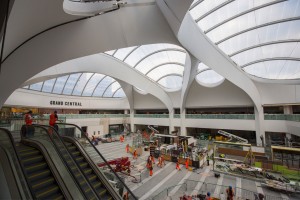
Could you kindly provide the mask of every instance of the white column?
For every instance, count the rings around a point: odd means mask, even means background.
[[[293,114],[293,110],[292,106],[284,106],[284,114]]]
[[[260,146],[265,145],[266,141],[265,135],[264,124],[264,116],[263,107],[261,106],[260,108],[254,107],[255,115],[255,122],[256,138],[256,142],[257,146]],[[263,145],[262,143],[261,136],[263,139]]]
[[[181,112],[180,117],[182,118],[180,119],[181,125],[181,135],[186,136],[187,136],[187,131],[186,127],[185,120],[186,109],[184,108]]]
[[[124,114],[129,114],[129,110],[125,109],[127,110],[124,110]]]
[[[135,110],[134,109],[130,109],[130,124],[131,132],[136,132],[134,124],[134,118]]]
[[[170,109],[169,112],[169,134],[172,134],[172,131],[176,130],[174,128],[174,109]]]

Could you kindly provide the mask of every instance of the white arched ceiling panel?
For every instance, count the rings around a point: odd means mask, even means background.
[[[214,0],[201,0],[195,2],[189,12],[198,25],[207,36],[214,43],[238,65],[245,71],[257,77],[272,79],[299,79],[300,75],[298,69],[300,58],[299,44],[300,40],[300,1],[296,0],[251,0],[253,1],[237,0],[222,1]]]
[[[186,57],[186,53],[184,49],[176,45],[170,44],[165,44],[163,43],[159,44],[152,44],[148,45],[136,46],[120,49],[114,51],[104,52],[124,62],[133,68],[134,68],[154,81],[158,82],[162,86],[166,89],[174,88],[178,89],[178,84],[174,85],[165,85],[171,82],[169,81],[165,82],[161,80],[162,85],[158,80],[159,80],[168,75],[174,74],[183,76],[184,65]],[[179,83],[182,84],[182,82]]]

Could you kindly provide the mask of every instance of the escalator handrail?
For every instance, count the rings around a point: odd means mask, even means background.
[[[20,166],[23,174],[24,175],[27,186],[29,188],[30,194],[33,199],[34,195],[34,193],[32,188],[28,181],[29,179],[29,177],[28,177],[22,162],[21,161],[20,157],[16,148],[16,145],[12,136],[11,132],[9,130],[2,128],[0,128],[0,130],[1,130],[7,134],[13,147],[13,150],[15,153]]]
[[[67,125],[74,126],[80,130],[81,132],[81,136],[85,137],[89,143],[94,149],[103,160],[111,171],[119,180],[126,189],[135,200],[139,200],[137,198],[129,188],[120,177],[113,169],[104,157],[95,146],[94,146],[86,135],[80,127],[75,124],[67,123],[57,123],[55,124]]]
[[[75,161],[72,155],[71,156],[66,146],[62,140],[61,139],[61,138],[56,131],[52,126],[36,124],[33,124],[34,127],[38,127],[42,129],[48,133],[47,135],[50,139],[61,160],[63,160],[63,162],[65,166],[68,170],[75,181],[75,184],[79,187],[77,188],[81,188],[79,183],[75,176],[72,172],[70,166],[66,164],[68,163],[66,161],[63,157],[63,156],[56,145],[56,144],[53,140],[53,139],[50,135],[48,129],[45,128],[50,128],[53,130],[52,134],[56,134],[57,138],[59,138],[60,142],[62,142],[62,143],[67,150],[67,152],[71,157],[72,158],[83,177],[86,179],[86,177],[78,165]],[[80,192],[87,200],[88,198],[85,193],[81,190],[80,191]],[[94,194],[95,192],[93,189],[93,188],[87,180],[85,180],[92,190]],[[93,195],[97,196],[96,194]]]

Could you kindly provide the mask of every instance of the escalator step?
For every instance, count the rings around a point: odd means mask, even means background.
[[[95,181],[90,184],[97,190],[99,188],[101,188],[102,184],[101,182],[97,182]]]
[[[75,160],[78,162],[80,162],[84,160],[84,157],[80,156],[81,157],[77,157]]]
[[[98,177],[94,174],[91,174],[87,176],[89,181],[91,182],[96,180],[97,178]]]
[[[57,193],[57,194],[52,195],[47,198],[47,199],[56,200],[60,200],[64,199],[64,197],[61,193]]]
[[[85,175],[88,175],[92,173],[94,171],[90,168],[88,168],[83,171]]]
[[[39,180],[34,183],[32,183],[32,187],[34,190],[38,190],[39,189],[47,186],[51,184],[55,184],[55,179],[52,177],[48,177],[42,180]]]
[[[21,145],[23,144],[19,144],[19,146],[17,146],[17,149],[19,153],[25,152],[33,150],[37,150],[35,148],[27,146]]]
[[[50,175],[51,175],[51,171],[48,169],[41,171],[37,173],[30,174],[28,177],[30,181],[36,181],[36,180],[45,178]]]
[[[82,154],[78,151],[74,151],[73,153],[72,151],[72,155],[77,156],[81,155]]]
[[[31,173],[33,171],[37,171],[43,169],[44,169],[48,166],[46,162],[41,162],[37,163],[32,164],[34,165],[29,165],[25,167],[26,171],[29,173]]]
[[[113,200],[112,196],[108,195],[110,194],[106,194],[102,196],[101,195],[101,200]]]
[[[37,150],[33,149],[34,150],[24,151],[19,154],[19,155],[24,158],[33,156],[34,155],[38,155],[41,153]]]
[[[103,188],[99,189],[96,190],[99,196],[104,196],[107,192],[107,190]]]
[[[38,155],[40,156],[36,156],[29,158],[26,159],[22,158],[23,160],[23,162],[25,166],[28,165],[38,162],[45,160],[44,159],[42,155]]]
[[[60,191],[59,187],[57,185],[53,185],[49,187],[47,187],[47,188],[36,193],[36,198],[39,199],[49,199],[48,197],[55,194],[59,193]]]

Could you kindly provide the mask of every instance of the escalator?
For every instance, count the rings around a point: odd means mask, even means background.
[[[112,200],[113,198],[106,188],[103,184],[96,171],[91,164],[87,157],[80,151],[80,147],[77,146],[75,141],[72,142],[72,140],[67,138],[64,138],[64,142],[67,147],[69,151],[72,155],[74,159],[77,163],[81,170],[83,172],[91,186],[92,186],[95,192],[101,200],[102,199]]]
[[[58,132],[62,139],[69,152],[72,156],[86,177],[89,182],[93,187],[93,189],[100,198],[101,199],[120,199],[125,196],[125,199],[137,199],[132,192],[124,182],[124,179],[119,176],[110,165],[107,161],[101,154],[98,150],[91,142],[85,133],[77,125],[64,123],[57,123]],[[105,163],[105,169],[98,167],[98,163]]]
[[[37,148],[22,144],[23,143],[17,143],[16,148],[19,155],[21,162],[24,167],[27,178],[33,193],[34,199],[56,199],[54,200],[66,199],[66,198],[60,187],[51,170],[42,152]]]

